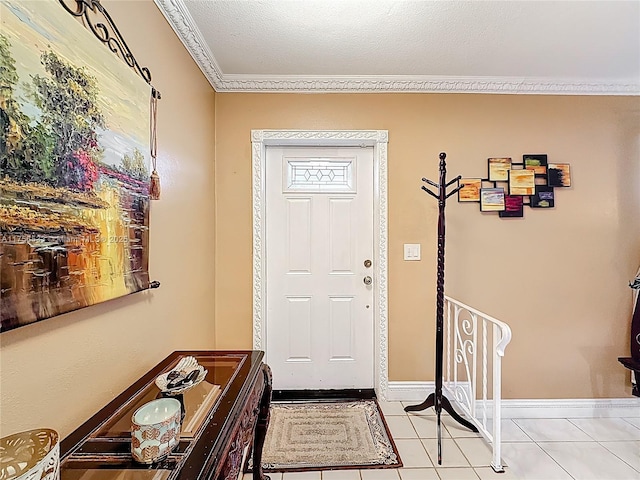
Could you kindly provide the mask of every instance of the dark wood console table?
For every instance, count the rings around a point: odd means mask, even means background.
[[[61,442],[61,480],[237,480],[241,475],[243,461],[253,448],[254,465],[253,480],[267,480],[261,469],[262,449],[268,425],[271,394],[271,371],[263,361],[263,351],[179,351],[171,354]],[[180,442],[169,456],[151,465],[138,464],[131,458],[130,417],[138,407],[162,395],[154,382],[157,375],[172,369],[182,357],[192,355],[209,371],[204,381],[187,392],[180,398],[184,408]]]

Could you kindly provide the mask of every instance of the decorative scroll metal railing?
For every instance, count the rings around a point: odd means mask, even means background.
[[[491,467],[497,472],[504,471],[501,458],[501,363],[506,347],[511,340],[511,329],[507,324],[445,295],[445,341],[444,351],[446,368],[444,373],[443,386],[465,414],[476,426],[485,439],[491,443],[493,451]]]

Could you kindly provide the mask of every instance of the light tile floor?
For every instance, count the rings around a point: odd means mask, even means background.
[[[442,444],[443,465],[437,465],[437,445],[434,409],[406,414],[403,407],[414,403],[379,402],[404,466],[398,469],[368,469],[269,474],[271,480],[519,480],[640,480],[640,409],[634,418],[560,419],[504,419],[502,431],[503,438],[502,455],[505,473],[496,474],[490,466],[492,450],[479,435],[459,426],[449,415],[443,415]],[[246,474],[242,480],[251,480],[251,476]]]

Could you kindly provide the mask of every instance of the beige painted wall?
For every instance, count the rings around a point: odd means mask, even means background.
[[[162,199],[151,206],[150,274],[152,278],[162,282],[161,289],[133,295],[3,333],[0,337],[0,436],[26,429],[48,426],[65,436],[112,399],[134,380],[174,350],[186,348],[213,348],[214,238],[214,92],[151,0],[141,2],[103,1],[141,65],[150,67],[154,85],[163,93],[159,106],[158,134],[159,144],[158,169],[162,178]]]
[[[450,175],[485,176],[488,156],[512,156],[516,162],[526,153],[548,153],[550,161],[571,163],[573,175],[573,188],[556,190],[556,209],[545,210],[526,209],[524,219],[501,219],[495,214],[480,213],[477,204],[458,204],[453,197],[448,206],[446,292],[511,325],[514,337],[504,363],[504,397],[509,398],[554,398],[627,397],[630,393],[629,374],[615,359],[629,353],[631,290],[626,286],[640,264],[640,98],[430,94],[242,94],[220,93],[216,95],[216,347],[221,348],[251,348],[252,336],[252,290],[251,129],[389,129],[389,380],[433,380],[437,204],[420,190],[422,176],[437,179],[438,152],[447,151]],[[402,243],[422,243],[422,262],[403,262]]]
[[[1,334],[0,339],[0,435],[46,425],[66,435],[171,351],[182,348],[251,348],[251,179],[249,130],[255,128],[328,129],[389,129],[389,170],[390,380],[432,380],[436,204],[419,190],[420,176],[436,177],[438,151],[448,151],[450,174],[483,175],[487,156],[545,152],[554,160],[571,162],[575,187],[557,192],[557,209],[544,211],[527,210],[525,220],[504,220],[478,212],[474,205],[450,204],[448,211],[447,292],[511,324],[515,335],[505,362],[505,395],[512,398],[613,397],[629,395],[628,376],[614,358],[628,353],[630,292],[625,286],[640,262],[640,226],[636,207],[640,204],[640,107],[638,98],[383,94],[352,95],[215,94],[151,0],[140,2],[108,0],[104,2],[140,61],[151,69],[156,87],[164,94],[159,107],[159,165],[163,189],[162,200],[152,205],[151,276],[163,282],[160,290],[133,295]],[[422,242],[423,262],[402,262],[402,243]]]

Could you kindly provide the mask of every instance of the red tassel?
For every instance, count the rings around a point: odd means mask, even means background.
[[[156,170],[153,170],[150,180],[149,193],[151,200],[159,200],[161,191],[160,184],[160,178]]]

